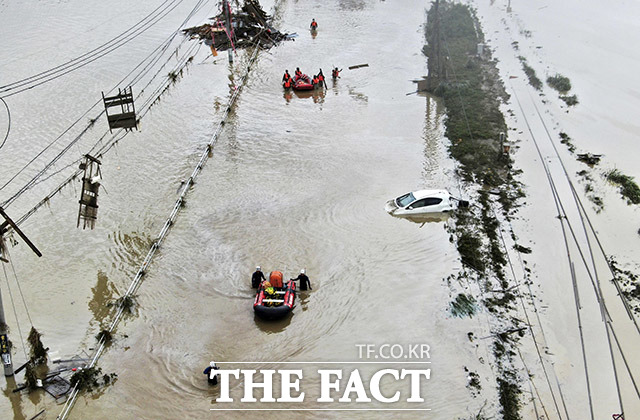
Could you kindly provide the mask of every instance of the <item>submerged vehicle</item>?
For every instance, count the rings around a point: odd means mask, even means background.
[[[279,271],[274,271],[270,273],[269,282],[263,282],[258,289],[253,306],[255,314],[261,318],[267,320],[274,320],[282,318],[289,314],[292,310],[295,302],[295,282],[291,281],[283,285],[283,274]]]
[[[420,190],[407,193],[387,202],[384,209],[391,215],[404,217],[438,213],[447,213],[458,207],[468,207],[468,201],[458,199],[454,197],[446,190]]]

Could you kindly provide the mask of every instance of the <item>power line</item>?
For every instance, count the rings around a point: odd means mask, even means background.
[[[0,143],[0,148],[2,148],[6,142],[7,139],[9,135],[11,126],[11,116],[9,107],[5,100],[1,97],[0,98],[0,99],[4,104],[6,108],[8,118],[8,122],[7,131],[3,140],[1,144]]]
[[[2,265],[5,278],[14,314],[16,321],[16,325],[18,329],[19,335],[22,345],[24,355],[27,362],[29,359],[28,355],[27,357],[25,342],[23,338],[17,313],[9,281],[6,270],[4,264],[0,264]]]
[[[175,222],[178,213],[183,206],[186,195],[194,184],[204,165],[213,150],[230,114],[231,110],[248,78],[252,66],[255,61],[260,48],[256,46],[247,66],[247,70],[240,82],[236,87],[228,102],[226,109],[218,126],[206,146],[197,164],[189,177],[182,187],[180,195],[175,202],[170,214],[162,227],[157,239],[153,243],[128,289],[119,301],[124,302],[126,297],[132,296],[139,286],[145,273],[148,269],[156,252],[164,240],[168,233],[170,228]],[[60,420],[66,419],[70,412],[75,402],[79,391],[76,384],[72,390],[70,395],[66,401],[58,418]],[[98,346],[88,368],[94,367],[105,348],[106,342],[104,333],[98,342]],[[112,321],[107,329],[110,333],[114,331],[122,318],[124,311],[124,305],[122,302],[118,307]]]
[[[112,91],[132,74],[149,59],[151,61],[133,78],[132,82],[138,80],[145,74],[149,72],[152,66],[166,50],[180,30],[186,23],[208,0],[199,0],[191,11],[176,30],[159,46],[148,55],[108,92]],[[52,161],[48,162],[44,169],[40,171],[31,180],[9,199],[4,202],[2,206],[6,207],[34,184],[36,180],[46,172],[51,166],[56,161],[69,150],[71,146],[77,142],[92,126],[94,121],[98,119],[104,112],[103,109],[68,146],[63,149]],[[78,123],[94,108],[101,102],[100,100],[95,103],[86,111],[70,126],[66,129],[43,149],[6,182],[0,187],[0,191],[8,185],[47,150],[68,132]],[[156,54],[158,58],[151,58]],[[150,82],[156,77],[154,75]]]
[[[0,87],[0,94],[16,90],[18,91],[3,96],[10,96],[27,90],[68,73],[68,68],[72,71],[100,58],[111,52],[134,39],[156,24],[184,0],[166,0],[153,11],[124,32],[90,51],[53,68],[23,79]],[[37,81],[46,79],[44,82],[36,83]],[[159,16],[164,12],[164,16]],[[168,2],[168,6],[164,7]]]

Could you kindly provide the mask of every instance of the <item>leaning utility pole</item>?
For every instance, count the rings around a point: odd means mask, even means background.
[[[230,9],[229,7],[228,0],[223,0],[223,5],[225,20],[225,24],[227,35],[229,38],[231,48],[228,49],[228,58],[230,63],[233,63],[233,47],[231,21]]]
[[[1,292],[0,294],[0,356],[4,369],[4,375],[8,377],[14,374],[11,356],[11,349],[9,343],[7,327],[3,306]],[[4,211],[2,207],[0,207],[0,215],[6,220],[0,226],[0,260],[3,262],[8,262],[6,250],[6,245],[3,236],[11,227],[39,257],[42,256],[41,252],[35,246],[18,227],[15,223]]]

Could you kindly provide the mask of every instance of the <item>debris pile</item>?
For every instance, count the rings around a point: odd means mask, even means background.
[[[230,11],[230,32],[225,25],[225,15],[224,10],[215,17],[209,19],[213,22],[182,30],[188,36],[202,40],[214,50],[239,49],[257,45],[267,49],[286,39],[292,39],[296,35],[284,34],[273,28],[269,23],[271,17],[264,12],[257,0],[245,0],[244,4],[241,9],[235,12]]]

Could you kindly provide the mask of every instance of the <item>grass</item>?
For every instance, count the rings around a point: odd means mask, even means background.
[[[579,103],[576,95],[566,96],[567,95],[563,95],[559,97],[562,100],[569,106],[574,106],[578,104]]]
[[[567,134],[563,132],[559,132],[559,136],[561,139],[561,143],[566,145],[570,152],[573,153],[575,152],[576,148],[572,141],[571,137]]]
[[[451,311],[454,316],[461,318],[465,316],[473,317],[477,310],[476,301],[472,296],[460,293],[452,303],[451,301]]]
[[[499,398],[502,408],[503,420],[520,420],[521,418],[519,413],[520,405],[519,397],[521,393],[519,386],[514,382],[498,378],[498,384]]]
[[[458,251],[463,264],[473,270],[463,270],[465,279],[474,278],[482,290],[489,291],[495,288],[494,278],[499,280],[501,289],[508,290],[509,285],[503,270],[507,263],[500,236],[500,223],[493,209],[494,204],[487,191],[496,189],[500,190],[498,202],[507,221],[518,199],[525,195],[520,185],[514,177],[509,156],[503,155],[500,134],[509,132],[500,108],[501,100],[507,98],[494,61],[476,56],[476,45],[485,41],[474,11],[465,5],[445,1],[439,4],[439,20],[442,37],[438,40],[434,29],[435,9],[433,4],[427,15],[426,36],[428,45],[422,50],[428,58],[430,81],[430,91],[442,98],[446,109],[445,134],[450,141],[449,154],[460,163],[460,174],[466,181],[481,184],[478,207],[481,211],[455,212],[455,228],[447,232],[455,234]],[[511,344],[496,338],[493,349],[496,362],[501,409],[506,420],[519,420],[520,391],[515,374],[506,366],[511,366],[515,352],[511,350]],[[510,292],[503,291],[483,297],[479,302],[469,295],[459,293],[450,305],[454,316],[472,316],[481,304],[505,325],[515,322],[507,315],[517,296]],[[436,47],[439,43],[446,51],[446,73],[437,67]],[[544,86],[521,56],[525,71],[534,87],[539,90]],[[474,418],[483,420],[482,409]]]
[[[538,78],[536,74],[534,69],[528,65],[526,58],[522,56],[518,56],[519,59],[522,65],[523,69],[529,80],[529,84],[537,90],[539,91],[542,89],[543,85],[542,81]]]
[[[477,32],[472,14],[467,6],[445,2],[439,5],[440,25],[443,34],[441,44],[446,44],[446,68],[449,78],[442,78],[436,86],[431,89],[433,93],[443,98],[447,113],[445,136],[452,141],[449,147],[450,155],[461,163],[465,179],[470,180],[476,179],[490,184],[495,183],[496,177],[486,169],[491,167],[494,171],[506,168],[508,160],[497,160],[500,151],[499,136],[500,132],[507,132],[506,124],[500,108],[496,86],[501,86],[498,79],[485,70],[489,62],[474,55],[477,44],[483,42],[483,35]],[[437,44],[436,35],[429,23],[435,21],[435,11],[433,7],[428,11],[428,21],[426,33],[428,44],[425,51],[430,58],[436,56],[431,47]],[[430,73],[434,71],[431,67]]]
[[[463,231],[459,236],[457,245],[457,249],[463,262],[475,270],[483,273],[485,269],[485,262],[481,251],[482,245],[482,240],[476,235],[467,231]]]
[[[570,79],[566,77],[559,74],[547,78],[547,84],[554,89],[561,93],[565,93],[571,90],[571,84]]]
[[[615,169],[605,173],[605,178],[609,181],[619,186],[621,195],[626,198],[629,204],[640,204],[640,188],[634,180],[635,178],[622,174],[619,170]]]
[[[532,252],[531,248],[526,247],[519,244],[515,244],[514,247],[519,253],[528,254],[529,254]]]

